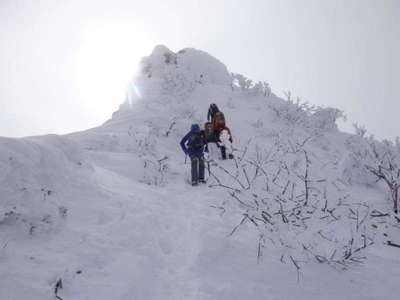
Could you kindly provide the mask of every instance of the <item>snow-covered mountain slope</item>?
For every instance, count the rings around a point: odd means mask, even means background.
[[[304,103],[277,98],[266,83],[253,83],[239,74],[230,74],[223,64],[208,54],[194,49],[185,49],[175,53],[163,46],[157,46],[151,55],[143,59],[139,73],[132,83],[126,100],[112,118],[100,127],[63,136],[52,135],[19,139],[0,139],[0,299],[54,299],[58,281],[57,295],[63,299],[317,299],[396,299],[399,293],[400,249],[386,243],[400,244],[399,227],[385,183],[377,181],[370,169],[378,159],[369,158],[371,144],[380,153],[390,149],[393,170],[397,168],[398,144],[380,143],[371,138],[339,132],[334,121],[342,115],[336,109],[312,107]],[[234,160],[211,162],[207,185],[193,188],[188,184],[189,167],[178,143],[193,122],[204,123],[208,107],[213,101],[223,110],[234,139],[233,148]]]

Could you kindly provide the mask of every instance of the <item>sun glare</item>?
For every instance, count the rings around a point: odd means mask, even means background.
[[[101,119],[107,118],[126,98],[127,87],[136,71],[140,58],[149,54],[156,43],[152,36],[147,33],[136,26],[123,24],[103,25],[87,28],[83,35],[82,44],[74,60],[73,67],[73,75],[79,90],[83,106],[93,117]],[[134,91],[140,95],[137,87],[133,87]]]

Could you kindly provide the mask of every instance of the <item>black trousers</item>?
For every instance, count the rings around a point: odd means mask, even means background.
[[[220,146],[222,159],[225,160],[227,158],[226,155],[226,147],[223,145]]]
[[[203,153],[199,154],[194,154],[190,156],[191,162],[191,169],[192,183],[197,182],[200,180],[204,180],[205,176],[205,166],[204,157]]]

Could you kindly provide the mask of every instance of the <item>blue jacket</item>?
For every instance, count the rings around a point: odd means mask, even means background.
[[[191,131],[185,135],[182,139],[180,143],[180,145],[185,154],[189,155],[189,156],[197,154],[203,154],[204,151],[208,152],[207,141],[204,137],[204,135],[202,135],[202,137],[204,145],[201,147],[197,148],[191,147],[188,145],[186,145],[193,133]]]

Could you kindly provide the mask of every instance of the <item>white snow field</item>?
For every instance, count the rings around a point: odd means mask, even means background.
[[[201,50],[187,49],[174,53],[163,46],[157,46],[151,55],[143,59],[140,72],[132,82],[127,99],[109,121],[94,129],[62,136],[52,135],[14,139],[0,137],[0,300],[39,300],[52,299],[75,300],[158,300],[311,299],[400,299],[400,248],[386,244],[400,244],[400,223],[393,211],[393,203],[384,180],[377,181],[368,167],[370,145],[374,143],[380,152],[391,148],[392,170],[398,170],[399,143],[381,143],[365,135],[359,127],[358,136],[338,132],[335,121],[342,114],[336,109],[312,107],[307,104],[275,96],[266,83],[254,83],[240,75],[230,74],[221,62]],[[213,101],[224,113],[233,134],[233,153],[236,159],[211,162],[206,185],[195,187],[189,185],[189,165],[178,143],[193,123],[205,123],[208,107]]]

